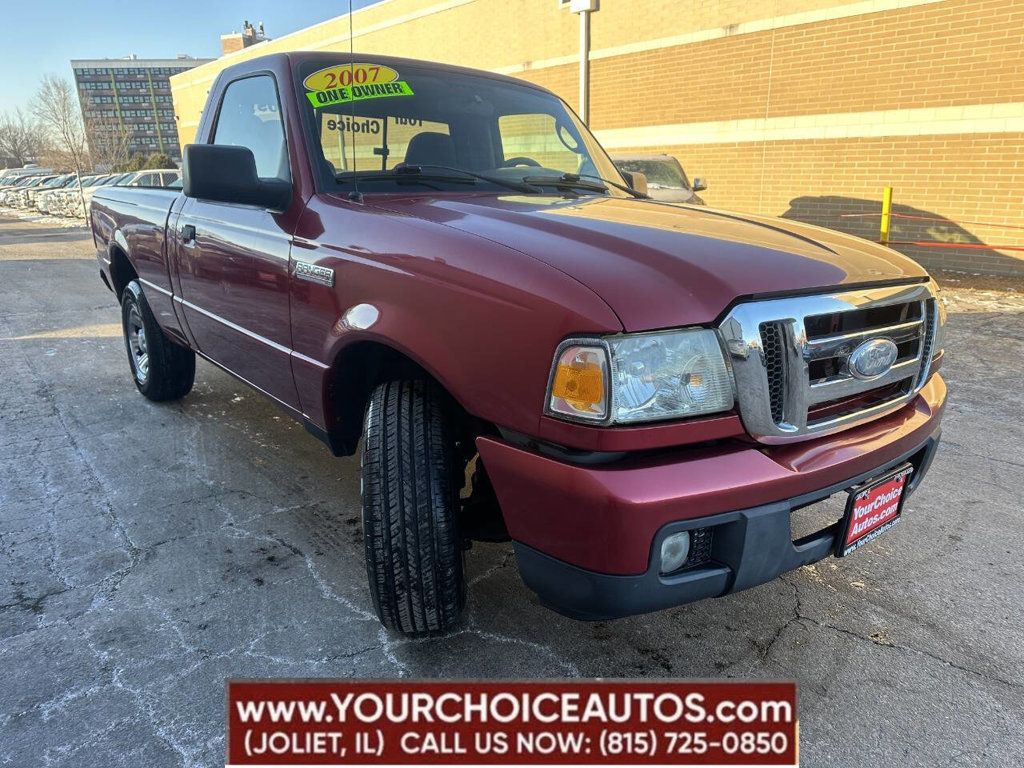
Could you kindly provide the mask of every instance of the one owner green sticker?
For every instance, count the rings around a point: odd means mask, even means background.
[[[322,90],[307,92],[307,97],[315,108],[320,108],[340,103],[380,98],[414,95],[413,90],[406,81],[398,80],[392,82],[345,86]]]

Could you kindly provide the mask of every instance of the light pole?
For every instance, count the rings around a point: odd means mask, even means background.
[[[590,21],[590,14],[599,10],[599,0],[569,0],[569,10],[578,15],[580,20],[579,37],[580,58],[579,67],[579,99],[578,108],[580,117],[585,124],[589,124],[589,79]]]

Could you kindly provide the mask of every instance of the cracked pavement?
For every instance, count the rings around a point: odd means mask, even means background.
[[[207,363],[199,362],[195,390],[179,404],[156,405],[138,395],[129,378],[115,301],[99,281],[88,233],[25,223],[0,215],[0,759],[8,766],[217,766],[224,761],[224,681],[230,677],[569,678],[573,677],[772,678],[798,681],[803,765],[1016,766],[1024,763],[1024,621],[1020,556],[1024,427],[1019,389],[1024,357],[1024,293],[952,291],[946,374],[951,393],[942,446],[927,481],[909,501],[904,523],[845,561],[826,560],[747,592],[647,616],[589,624],[564,619],[540,607],[520,582],[508,545],[475,545],[466,558],[471,593],[464,628],[446,638],[411,641],[388,635],[375,620],[365,582],[360,526],[358,460],[337,459],[272,404]]]

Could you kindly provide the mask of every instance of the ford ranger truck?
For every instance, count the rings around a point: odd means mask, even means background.
[[[647,612],[749,588],[824,557],[851,555],[900,521],[904,500],[921,483],[936,450],[946,389],[940,374],[945,316],[935,284],[915,262],[872,242],[795,222],[646,199],[638,175],[620,173],[584,124],[558,96],[536,85],[481,71],[368,54],[292,53],[261,57],[225,68],[211,87],[194,143],[184,149],[183,189],[98,188],[90,214],[102,278],[119,300],[131,376],[140,393],[154,402],[184,398],[192,387],[198,355],[273,399],[339,456],[360,452],[366,565],[373,604],[384,626],[413,637],[441,633],[456,625],[466,599],[463,554],[473,541],[511,541],[523,580],[545,605],[575,618],[601,619]],[[794,534],[790,519],[803,508],[835,495],[846,508],[810,534]]]

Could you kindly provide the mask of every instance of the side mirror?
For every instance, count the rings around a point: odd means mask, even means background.
[[[698,192],[703,191],[707,189],[707,185],[706,180],[700,177],[694,177],[693,181],[692,192]]]
[[[631,172],[627,171],[619,171],[624,178],[628,186],[635,191],[642,194],[648,194],[648,185],[646,175],[640,172],[636,171]]]
[[[183,192],[186,196],[202,200],[255,206],[278,212],[286,210],[291,202],[292,184],[279,179],[263,179],[258,176],[254,156],[251,150],[244,147],[228,145],[191,144],[185,146],[183,154]]]

